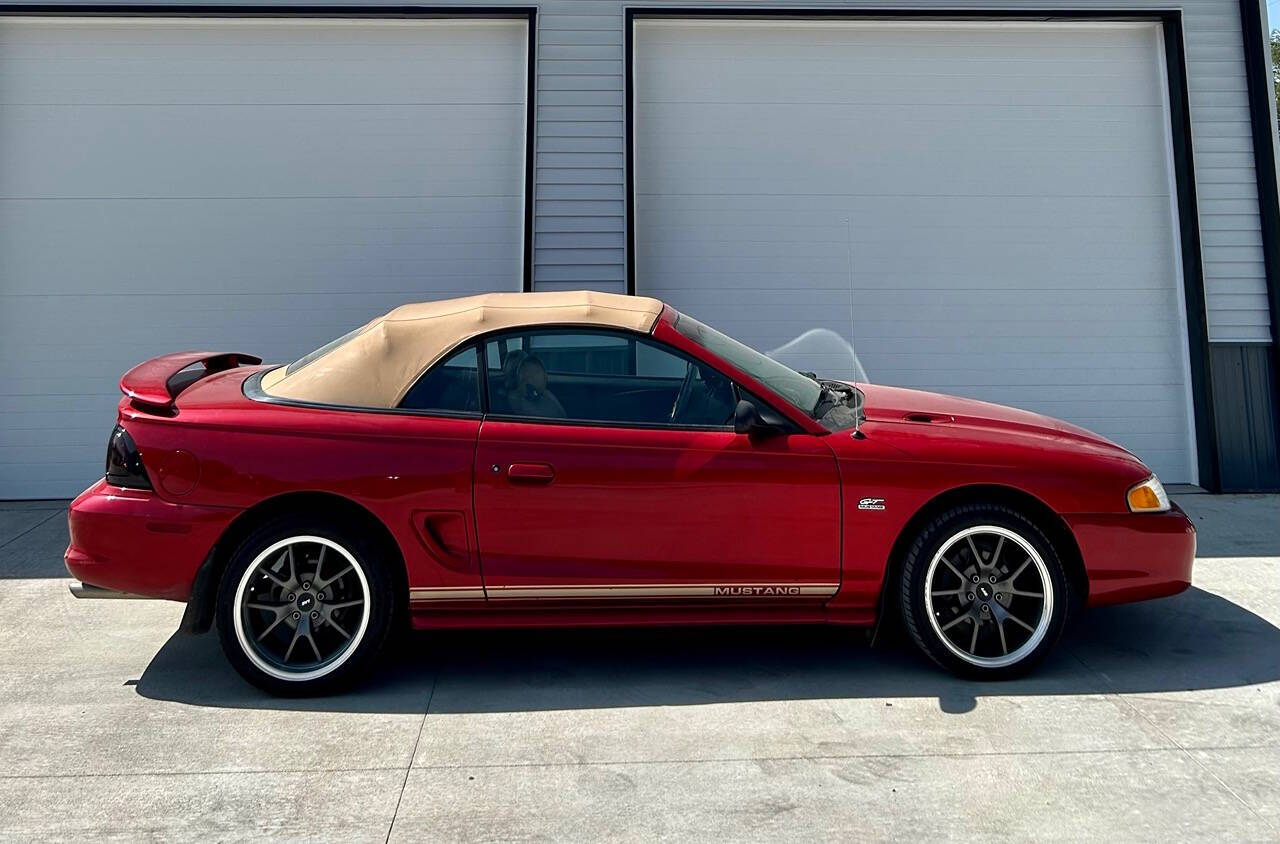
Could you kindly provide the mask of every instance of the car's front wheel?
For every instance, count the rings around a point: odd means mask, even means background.
[[[235,669],[250,682],[276,695],[309,695],[327,693],[348,686],[370,667],[387,636],[393,612],[393,586],[375,547],[332,527],[289,517],[269,524],[252,533],[235,552],[221,579],[217,604],[217,627],[222,648]]]
[[[1072,593],[1061,560],[1046,534],[1027,516],[1001,505],[966,505],[953,508],[930,521],[910,546],[902,566],[901,607],[908,634],[929,657],[957,674],[978,679],[1004,679],[1023,674],[1039,662],[1058,640],[1071,609]]]

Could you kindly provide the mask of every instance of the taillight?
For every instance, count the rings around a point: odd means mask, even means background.
[[[138,489],[153,489],[144,467],[140,453],[131,437],[122,426],[117,425],[113,431],[108,444],[105,472],[107,482],[117,486]]]

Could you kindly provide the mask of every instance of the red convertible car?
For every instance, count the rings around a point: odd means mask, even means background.
[[[1096,434],[1043,416],[967,399],[800,374],[651,298],[579,292],[489,295],[400,307],[287,366],[264,366],[246,354],[190,352],[153,359],[127,372],[103,478],[74,500],[66,561],[78,597],[152,597],[186,602],[184,631],[217,630],[226,655],[244,678],[276,694],[312,694],[345,686],[370,667],[391,631],[405,620],[415,628],[823,622],[867,626],[898,617],[923,652],[945,668],[977,678],[1006,678],[1025,671],[1046,655],[1077,608],[1173,595],[1189,586],[1195,530],[1140,459]]]

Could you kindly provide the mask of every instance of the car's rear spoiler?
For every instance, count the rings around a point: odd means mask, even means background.
[[[144,362],[129,370],[120,380],[120,390],[140,409],[163,412],[172,411],[174,400],[182,390],[206,376],[243,365],[256,365],[262,363],[260,358],[246,354],[191,351],[157,357]],[[184,372],[197,364],[203,364],[203,371]]]

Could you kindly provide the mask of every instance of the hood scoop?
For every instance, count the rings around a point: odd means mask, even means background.
[[[947,424],[955,421],[953,416],[942,414],[923,412],[909,412],[902,417],[904,421],[913,423],[928,424]]]

